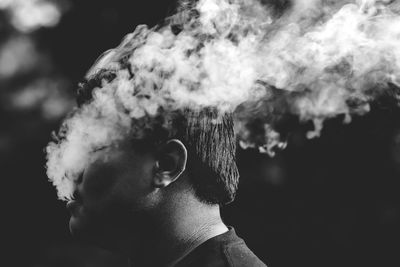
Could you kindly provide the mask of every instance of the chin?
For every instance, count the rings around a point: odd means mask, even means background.
[[[104,231],[99,230],[99,225],[93,224],[93,221],[89,220],[83,216],[71,216],[69,223],[69,229],[74,239],[81,243],[87,244],[88,245],[92,245],[106,249],[110,249],[105,241]]]
[[[69,222],[69,228],[70,232],[74,238],[83,239],[87,239],[90,237],[92,230],[93,232],[93,227],[86,216],[81,213],[77,215],[71,215]]]
[[[91,228],[80,218],[72,217],[71,218],[69,222],[69,228],[70,232],[74,239],[80,243],[89,245],[93,245],[98,246],[97,242],[94,238],[95,234],[94,236],[89,229]]]
[[[82,218],[77,217],[72,215],[69,221],[69,228],[70,232],[74,237],[78,237],[82,235],[85,231],[85,224]]]

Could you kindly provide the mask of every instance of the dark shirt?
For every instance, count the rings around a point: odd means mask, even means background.
[[[236,234],[234,229],[230,228],[228,232],[222,234],[214,237],[201,244],[177,263],[174,267],[248,267],[267,267],[264,263],[248,248],[243,239],[239,238]]]

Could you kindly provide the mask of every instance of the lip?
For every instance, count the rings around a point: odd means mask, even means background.
[[[75,200],[71,200],[67,202],[66,207],[70,212],[73,216],[74,215],[77,213],[78,209],[80,206],[80,202],[79,202]]]

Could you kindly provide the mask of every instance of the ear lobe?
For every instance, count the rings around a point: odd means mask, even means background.
[[[153,186],[157,188],[163,188],[168,186],[172,181],[169,176],[159,172],[157,172],[154,177],[153,180]]]
[[[177,180],[184,171],[186,167],[187,157],[187,150],[185,146],[181,141],[176,139],[172,139],[162,146],[158,154],[158,158],[156,164],[156,171],[153,180],[153,186],[158,188],[162,188],[167,186],[173,182]]]

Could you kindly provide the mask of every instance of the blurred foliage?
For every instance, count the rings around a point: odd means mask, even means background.
[[[289,147],[272,158],[251,150],[239,151],[238,156],[242,178],[236,202],[223,209],[226,223],[234,226],[239,234],[258,255],[272,267],[297,266],[400,266],[400,260],[397,255],[400,248],[400,198],[398,192],[400,185],[400,111],[396,105],[384,99],[374,105],[371,113],[344,126],[342,117],[327,121],[321,138],[309,140],[304,136],[311,125],[300,125],[295,118],[287,122],[290,132],[287,136]],[[63,203],[57,200],[55,190],[47,180],[44,167],[45,157],[43,150],[50,139],[50,133],[57,128],[62,118],[74,104],[73,90],[91,64],[101,52],[117,45],[125,34],[132,31],[139,24],[155,25],[173,10],[173,1],[73,0],[0,0],[0,139],[0,158],[2,174],[5,185],[1,187],[4,193],[6,207],[3,211],[10,262],[3,261],[2,266],[70,267],[91,266],[126,266],[125,260],[101,250],[80,245],[70,238],[68,227],[68,216]],[[277,8],[286,6],[288,1],[277,1]]]

